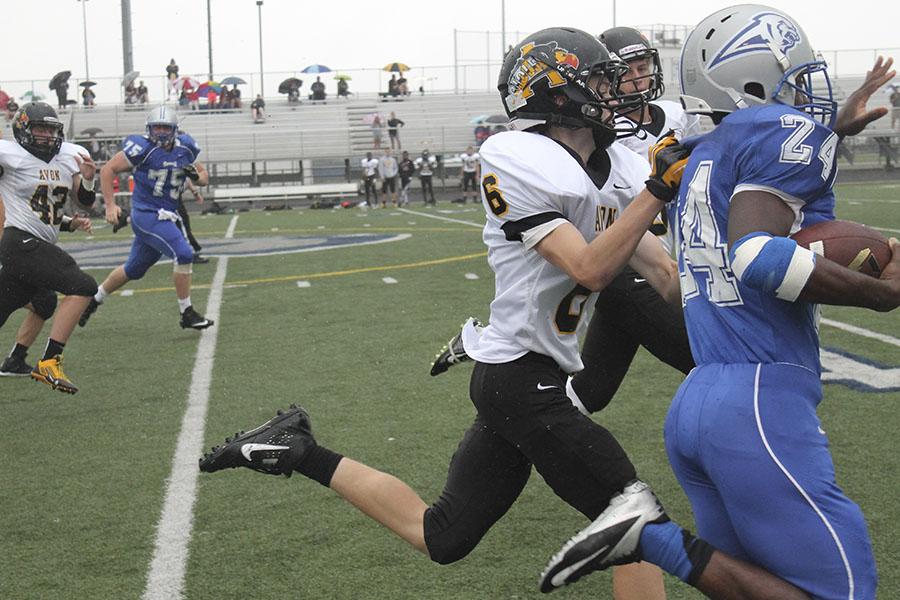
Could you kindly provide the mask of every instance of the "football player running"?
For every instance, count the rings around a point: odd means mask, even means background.
[[[802,227],[833,218],[836,149],[843,135],[853,135],[887,112],[884,108],[867,111],[867,99],[894,76],[890,60],[878,59],[860,89],[851,94],[838,118],[824,61],[816,55],[799,24],[779,10],[757,5],[741,5],[718,11],[700,22],[686,41],[680,58],[684,106],[711,116],[718,125],[712,133],[695,140],[676,206],[679,259],[686,324],[697,365],[680,387],[665,421],[665,443],[672,467],[691,502],[699,534],[720,549],[766,568],[818,599],[876,598],[876,570],[863,514],[838,486],[827,440],[815,411],[822,397],[817,324],[819,303],[858,306],[886,312],[900,305],[900,255],[897,240],[891,240],[894,256],[877,280],[815,256],[786,236]]]
[[[186,238],[178,211],[178,204],[186,178],[200,186],[208,184],[208,174],[203,164],[196,159],[201,151],[192,137],[178,131],[177,115],[170,107],[160,106],[152,110],[146,120],[146,134],[127,136],[121,150],[100,170],[101,187],[106,207],[106,221],[114,226],[120,221],[121,208],[115,204],[113,184],[119,173],[133,170],[135,183],[130,222],[135,235],[128,260],[110,273],[100,286],[79,320],[79,325],[84,326],[90,317],[108,296],[132,280],[138,280],[164,255],[174,260],[173,279],[179,308],[181,327],[201,330],[211,326],[215,323],[196,312],[191,301],[193,250]]]
[[[55,302],[45,298],[36,306],[33,299],[46,296],[48,290],[62,294],[43,357],[34,367],[31,377],[61,392],[75,394],[79,389],[65,373],[62,366],[64,348],[80,315],[97,289],[95,280],[80,269],[72,257],[56,245],[60,231],[91,230],[90,219],[79,215],[71,217],[63,215],[63,207],[71,194],[81,206],[90,207],[95,202],[94,181],[96,167],[85,149],[64,141],[63,124],[52,107],[42,102],[31,102],[21,107],[14,117],[13,131],[16,142],[0,140],[0,196],[5,208],[5,227],[0,243],[0,324],[4,323],[11,312],[30,303],[41,319],[52,316]]]
[[[576,29],[550,28],[529,36],[505,58],[498,87],[510,117],[534,129],[495,134],[482,147],[482,183],[488,211],[484,237],[497,288],[490,321],[473,352],[476,363],[469,390],[478,415],[452,458],[445,490],[430,507],[402,481],[322,447],[313,438],[308,413],[296,406],[259,427],[229,439],[201,459],[199,468],[206,473],[240,466],[271,474],[299,472],[335,491],[367,515],[381,523],[436,562],[444,564],[464,558],[519,496],[534,466],[559,497],[617,535],[548,574],[542,583],[545,592],[579,577],[585,564],[652,561],[707,593],[722,598],[803,598],[792,586],[751,565],[732,560],[671,522],[612,435],[575,409],[565,394],[565,373],[581,369],[577,337],[594,290],[602,289],[628,260],[667,295],[677,295],[678,283],[673,262],[647,227],[676,189],[684,153],[670,137],[655,150],[653,171],[644,188],[609,228],[596,236],[598,209],[604,190],[624,178],[641,191],[648,169],[645,161],[623,147],[610,146],[609,158],[623,161],[614,172],[598,173],[584,165],[598,143],[609,146],[615,138],[612,107],[644,102],[641,94],[620,95],[616,86],[628,67],[608,53],[596,37]]]

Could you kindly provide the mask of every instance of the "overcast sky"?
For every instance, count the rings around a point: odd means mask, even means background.
[[[270,73],[296,71],[311,63],[322,63],[335,69],[376,68],[396,59],[415,66],[453,64],[453,29],[484,32],[501,30],[501,0],[404,0],[352,2],[344,0],[265,0],[262,9],[264,68]],[[5,51],[0,66],[0,87],[10,88],[13,80],[48,80],[56,71],[70,69],[76,79],[85,77],[81,2],[77,0],[0,0],[4,12],[2,38]],[[169,58],[175,58],[183,74],[207,72],[207,0],[132,0],[134,67],[146,77],[162,75]],[[863,0],[841,4],[843,12],[829,10],[824,2],[783,1],[775,5],[799,21],[817,50],[900,48],[900,6],[896,3]],[[255,0],[211,0],[214,71],[217,77],[238,73],[256,73],[259,69],[258,11]],[[506,30],[527,33],[547,26],[570,25],[597,33],[613,25],[613,2],[607,1],[506,0]],[[86,0],[90,78],[121,77],[123,68],[120,0]],[[678,24],[691,26],[727,2],[642,0],[616,3],[616,25]],[[490,49],[493,61],[500,57],[499,35],[488,49],[483,34],[460,37],[460,59],[482,60]],[[508,43],[516,42],[510,33]],[[46,81],[38,89],[46,90]]]

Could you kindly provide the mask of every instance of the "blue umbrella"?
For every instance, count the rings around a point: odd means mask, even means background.
[[[314,64],[308,66],[301,71],[303,73],[312,74],[325,73],[333,71],[329,67],[322,65],[318,64]]]
[[[241,85],[246,84],[246,81],[239,77],[231,76],[233,77],[228,77],[224,79],[219,82],[223,85]]]

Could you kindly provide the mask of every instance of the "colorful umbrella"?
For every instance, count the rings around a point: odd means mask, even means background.
[[[222,89],[220,83],[215,81],[210,80],[201,84],[197,90],[197,91],[201,96],[205,96],[211,88],[216,94],[221,93]]]
[[[248,83],[240,77],[231,76],[233,77],[228,77],[219,82],[223,85],[242,85]]]
[[[0,109],[5,110],[8,104],[9,100],[9,95],[5,92],[1,90],[0,91]]]
[[[409,66],[403,63],[394,62],[384,66],[382,71],[391,72],[397,72],[401,73],[411,70]]]
[[[313,74],[327,73],[332,71],[329,67],[319,64],[313,64],[306,67],[302,70],[302,73]]]
[[[178,91],[181,91],[186,88],[195,89],[200,85],[199,81],[191,77],[187,76],[183,76],[176,80],[173,84],[173,88]]]
[[[352,78],[350,75],[342,74],[337,74],[332,78],[335,80],[352,80]]]

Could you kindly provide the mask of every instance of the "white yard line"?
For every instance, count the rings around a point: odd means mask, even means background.
[[[216,321],[215,325],[202,331],[198,345],[186,410],[177,442],[161,516],[158,525],[154,552],[142,598],[146,600],[171,600],[181,598],[193,518],[193,508],[196,497],[198,472],[197,461],[203,447],[206,417],[218,331],[221,325],[219,321],[223,289],[227,270],[228,257],[221,257],[218,262],[207,302],[205,316]],[[235,214],[224,237],[232,239],[238,219]]]
[[[446,217],[425,212],[416,211],[408,209],[401,208],[400,211],[409,214],[456,223],[482,228],[484,227],[484,223],[479,223]]]
[[[900,339],[888,335],[875,332],[859,327],[830,319],[822,318],[820,323],[852,333],[860,336],[878,340],[888,344],[900,347]]]

